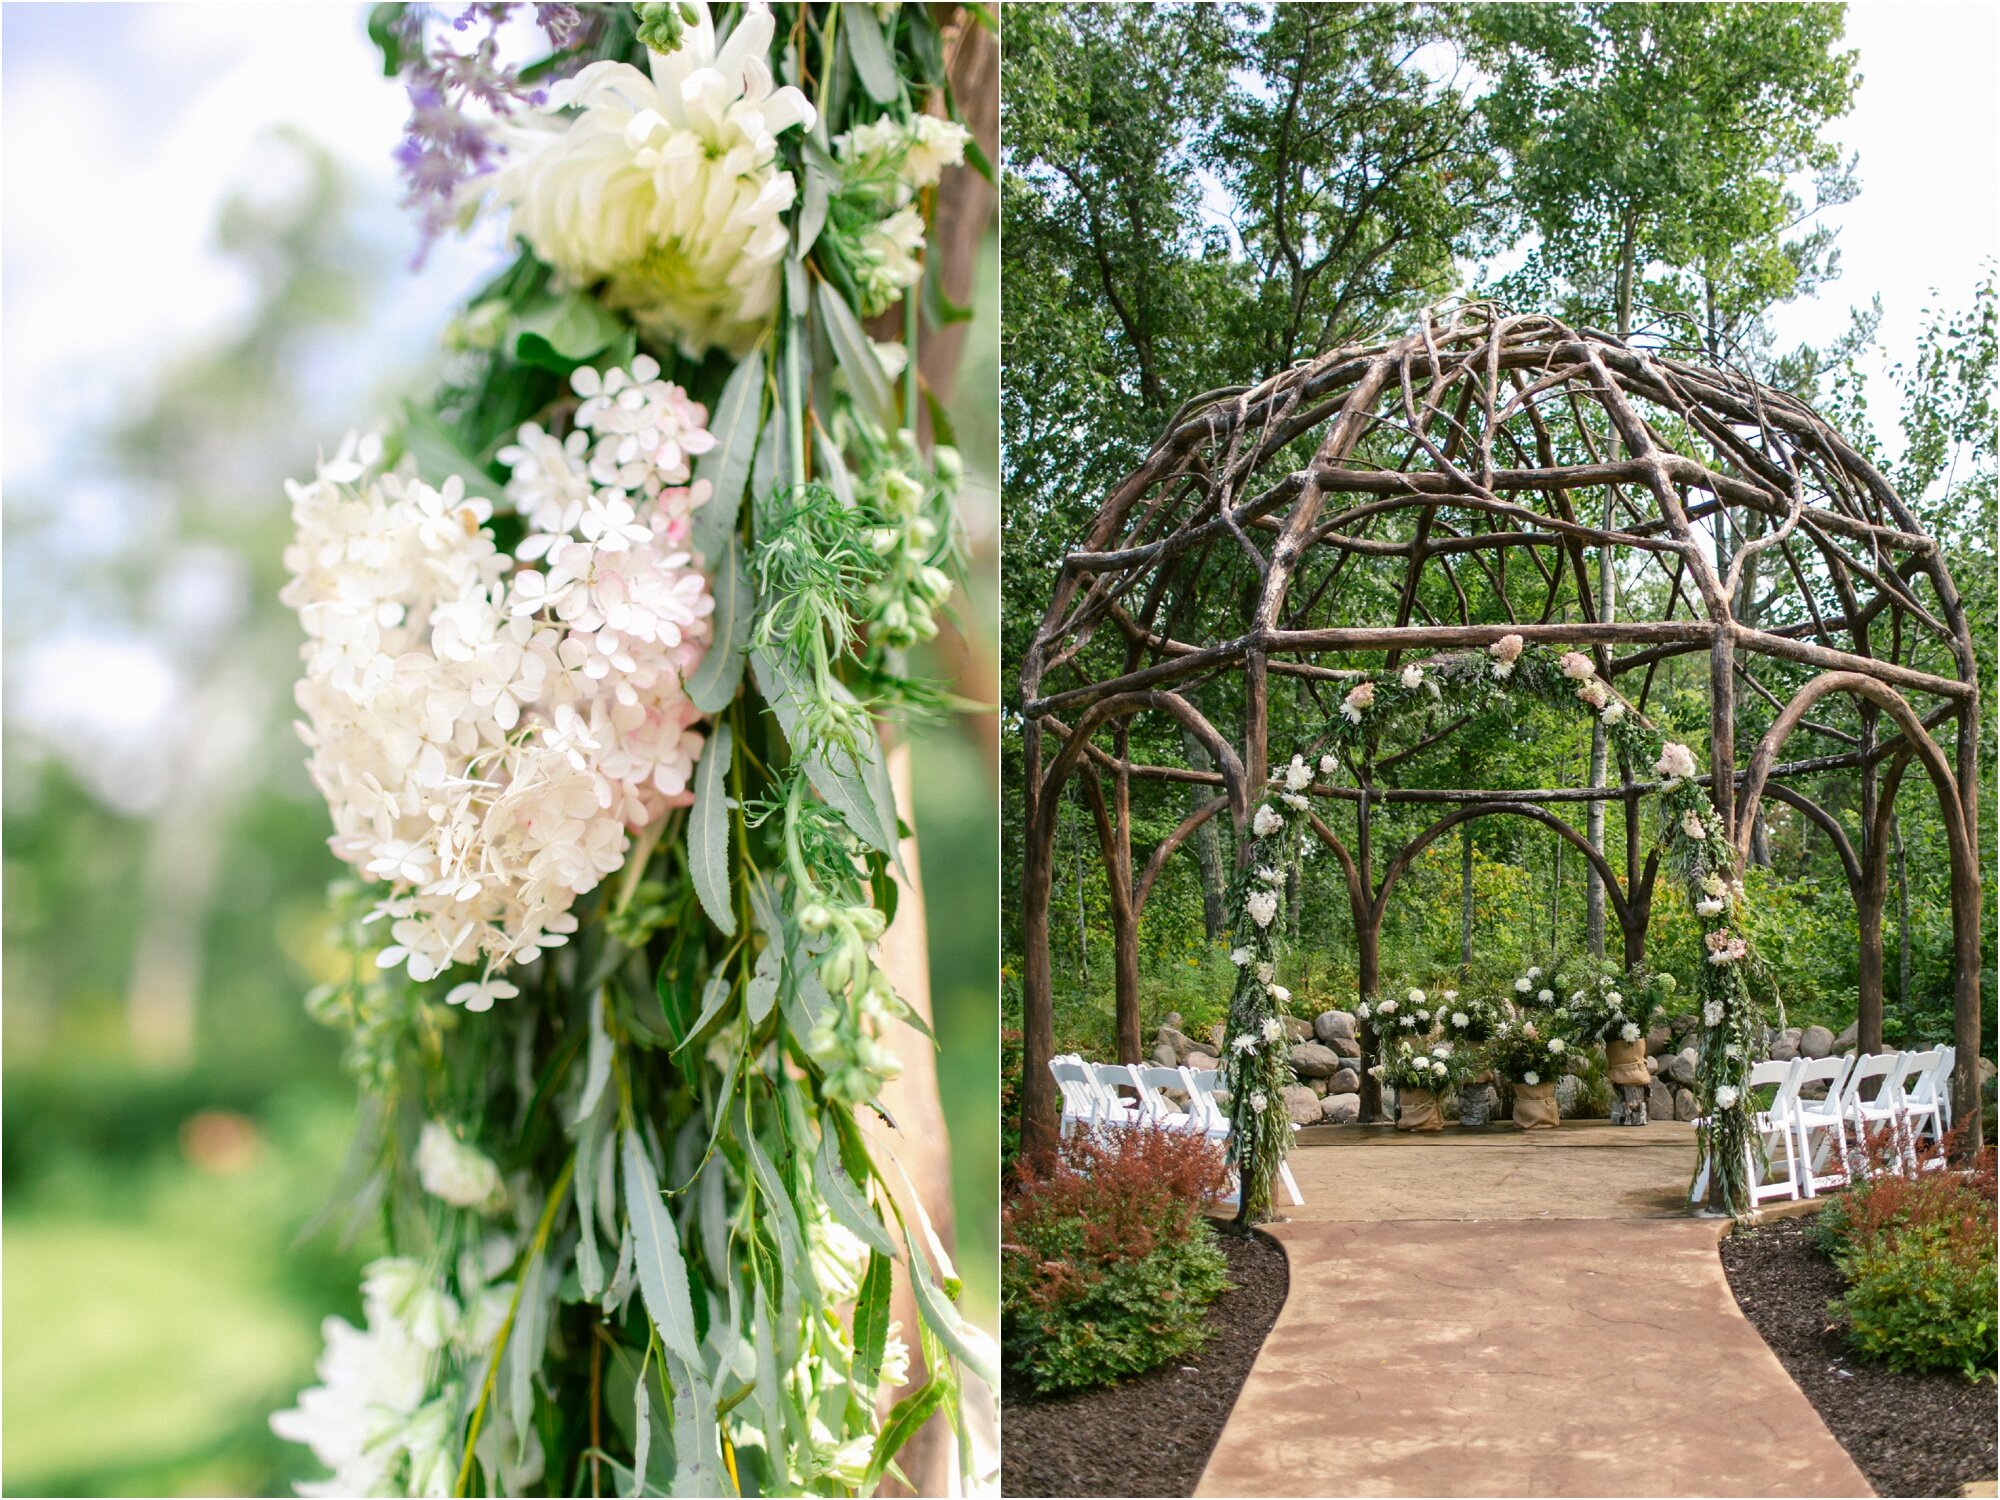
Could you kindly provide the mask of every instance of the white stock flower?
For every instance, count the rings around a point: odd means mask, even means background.
[[[1267,803],[1259,806],[1253,818],[1253,833],[1260,838],[1270,837],[1285,827],[1283,817]]]
[[[476,1148],[460,1140],[450,1128],[433,1119],[423,1126],[414,1160],[423,1189],[453,1206],[489,1211],[499,1206],[507,1196],[497,1165]]]
[[[1270,926],[1276,915],[1278,904],[1278,897],[1273,891],[1261,890],[1250,895],[1246,900],[1246,909],[1259,928],[1266,928]]]
[[[788,237],[782,217],[796,196],[793,176],[777,166],[777,135],[796,126],[812,127],[815,112],[798,88],[775,86],[766,60],[775,24],[762,0],[750,6],[720,46],[706,0],[690,0],[696,15],[676,52],[651,55],[649,75],[623,62],[599,61],[550,91],[549,107],[508,131],[509,156],[494,180],[495,199],[512,210],[512,228],[544,260],[577,283],[605,282],[607,301],[631,311],[640,324],[694,358],[716,345],[741,354],[776,305]]]

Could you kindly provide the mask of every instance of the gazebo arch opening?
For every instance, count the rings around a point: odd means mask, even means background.
[[[1668,664],[1693,657],[1707,723],[1680,732],[1707,764],[1693,776],[1735,861],[1755,857],[1760,809],[1781,802],[1834,843],[1858,914],[1859,1046],[1882,1046],[1882,927],[1892,806],[1913,762],[1940,805],[1951,851],[1956,1114],[1977,1138],[1980,962],[1977,784],[1978,666],[1965,613],[1939,548],[1884,477],[1806,404],[1723,365],[1680,357],[1664,334],[1625,339],[1479,303],[1430,312],[1401,337],[1325,353],[1250,388],[1207,393],[1182,407],[1143,462],[1108,495],[1080,546],[1066,556],[1020,670],[1025,756],[1023,1145],[1045,1145],[1056,1130],[1049,913],[1059,800],[1071,775],[1084,775],[1112,894],[1121,1051],[1138,1060],[1137,927],[1164,866],[1208,824],[1227,818],[1240,871],[1257,839],[1251,817],[1271,794],[1273,765],[1339,734],[1338,770],[1313,777],[1303,824],[1339,861],[1354,918],[1361,995],[1379,987],[1379,932],[1399,878],[1426,845],[1468,820],[1520,815],[1561,838],[1592,872],[1591,940],[1631,966],[1643,960],[1663,844],[1646,808],[1663,779],[1634,753]],[[1601,691],[1588,773],[1567,786],[1493,787],[1451,775],[1453,742],[1483,710],[1468,697],[1362,727],[1347,698],[1428,663],[1465,675],[1493,649],[1575,653]],[[1132,795],[1145,784],[1212,790],[1134,867]],[[1383,848],[1383,808],[1433,803],[1438,817],[1399,847]],[[1161,715],[1200,756],[1138,755],[1131,731]],[[1859,783],[1859,838],[1826,808],[1821,787],[1836,775]],[[1624,812],[1623,847],[1605,847],[1605,807]]]

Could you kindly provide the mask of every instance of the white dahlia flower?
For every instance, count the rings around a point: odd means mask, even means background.
[[[777,135],[798,125],[811,129],[816,113],[799,89],[775,85],[766,60],[775,25],[765,4],[754,0],[725,42],[718,42],[706,0],[689,0],[697,16],[676,52],[651,56],[651,76],[623,62],[599,61],[551,90],[548,108],[508,131],[509,158],[495,178],[494,197],[511,210],[513,230],[543,259],[576,283],[606,282],[607,299],[657,336],[671,339],[691,358],[717,346],[740,355],[776,306],[788,238],[781,216],[794,200],[796,182],[776,164]]]

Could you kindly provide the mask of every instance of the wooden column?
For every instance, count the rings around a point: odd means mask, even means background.
[[[1053,885],[1053,820],[1040,817],[1041,722],[1030,718],[1023,725],[1024,767],[1023,791],[1024,835],[1022,910],[1023,976],[1023,1075],[1020,1100],[1022,1154],[1037,1157],[1053,1150],[1059,1138],[1060,1094],[1048,1067],[1054,1054],[1052,979],[1050,959],[1049,909]]]

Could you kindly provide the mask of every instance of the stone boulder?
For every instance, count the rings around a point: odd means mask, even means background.
[[[2000,1067],[1992,1059],[1982,1056],[1978,1063],[1978,1076],[1979,1086],[1982,1090],[2000,1074]]]
[[[1809,1059],[1822,1059],[1832,1055],[1835,1045],[1834,1034],[1824,1026],[1814,1025],[1804,1028],[1799,1041],[1799,1054]]]
[[[1677,1085],[1691,1085],[1697,1075],[1698,1055],[1695,1049],[1690,1046],[1683,1048],[1663,1062],[1660,1076]]]
[[[1225,1023],[1219,1020],[1210,1027],[1208,1035],[1211,1051],[1219,1053],[1225,1041]]]
[[[1292,1122],[1301,1125],[1315,1124],[1320,1120],[1323,1107],[1321,1097],[1308,1087],[1300,1085],[1289,1085],[1282,1090],[1282,1102]]]
[[[1675,1090],[1673,1115],[1676,1120],[1690,1122],[1696,1119],[1698,1111],[1695,1095],[1690,1088],[1682,1087]]]
[[[1342,1066],[1329,1080],[1328,1092],[1332,1095],[1358,1095],[1359,1083],[1358,1071],[1352,1067]]]
[[[1650,1076],[1657,1077],[1660,1072],[1662,1060],[1658,1055],[1649,1053],[1645,1059],[1645,1063]]]
[[[1195,1043],[1176,1026],[1171,1023],[1160,1027],[1156,1033],[1156,1044],[1163,1044],[1172,1048],[1177,1059],[1187,1057],[1195,1048]]]
[[[1219,1062],[1216,1057],[1196,1049],[1189,1053],[1184,1060],[1185,1065],[1195,1071],[1212,1071],[1219,1068]]]
[[[1793,1027],[1779,1032],[1771,1048],[1770,1056],[1773,1061],[1792,1061],[1799,1055],[1799,1047],[1802,1034],[1801,1029]]]
[[[1179,1030],[1184,1030],[1185,1022],[1181,1013],[1175,1011],[1168,1013],[1163,1022],[1164,1027]]]
[[[1155,1044],[1152,1053],[1153,1062],[1157,1065],[1166,1068],[1173,1068],[1179,1066],[1182,1054],[1177,1051],[1171,1042],[1163,1039]]]
[[[1344,1124],[1357,1123],[1359,1115],[1358,1095],[1350,1093],[1331,1093],[1321,1101],[1321,1123]]]
[[[1292,1046],[1289,1053],[1290,1064],[1296,1074],[1308,1078],[1329,1078],[1342,1067],[1342,1058],[1330,1048],[1308,1040]]]
[[[1313,1023],[1313,1028],[1318,1040],[1324,1045],[1333,1046],[1339,1041],[1356,1042],[1355,1017],[1349,1012],[1331,1009],[1318,1014]]]
[[[1656,1078],[1650,1085],[1648,1093],[1648,1115],[1650,1121],[1666,1121],[1674,1118],[1674,1097],[1670,1086],[1665,1082]]]
[[[1661,1056],[1671,1051],[1671,1031],[1663,1022],[1654,1026],[1648,1032],[1646,1038],[1648,1053],[1655,1057]]]
[[[1844,1054],[1853,1051],[1858,1043],[1858,1021],[1848,1025],[1835,1038],[1833,1044],[1834,1052]]]
[[[1324,1077],[1312,1077],[1305,1080],[1307,1084],[1315,1094],[1324,1097],[1329,1090],[1328,1079]]]
[[[1582,1082],[1572,1074],[1565,1074],[1557,1079],[1555,1085],[1555,1098],[1560,1114],[1566,1118],[1575,1118],[1582,1095]]]
[[[1284,1020],[1287,1029],[1293,1041],[1311,1041],[1315,1034],[1313,1023],[1300,1017],[1286,1016]]]

